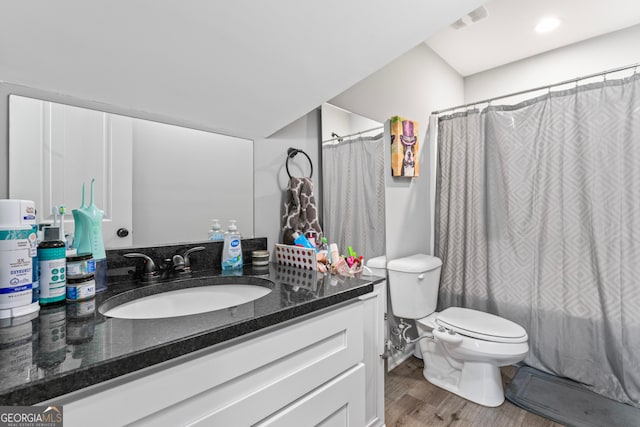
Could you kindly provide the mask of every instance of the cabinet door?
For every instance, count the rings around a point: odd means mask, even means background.
[[[382,356],[384,352],[385,330],[386,292],[386,281],[374,286],[374,291],[359,298],[364,301],[364,361],[366,368],[366,383],[365,406],[366,426],[372,427],[384,425],[384,361]]]
[[[365,366],[361,363],[280,411],[255,425],[261,427],[289,427],[310,426],[337,427],[360,426],[364,425],[364,396],[362,392],[365,381]]]
[[[9,197],[32,200],[36,203],[39,221],[53,221],[52,207],[65,205],[68,214],[65,218],[65,233],[73,233],[74,224],[71,211],[81,206],[83,182],[85,186],[85,207],[89,204],[92,177],[96,179],[94,197],[95,206],[104,211],[103,224],[103,234],[105,246],[111,248],[132,246],[132,234],[124,238],[117,237],[116,230],[122,227],[132,230],[132,118],[92,110],[12,95],[10,99],[10,148]]]

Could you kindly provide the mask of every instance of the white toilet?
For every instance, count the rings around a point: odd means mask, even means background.
[[[423,376],[433,384],[481,405],[495,407],[503,404],[504,396],[499,367],[514,364],[524,359],[528,352],[528,335],[520,325],[498,316],[470,309],[454,307],[435,313],[442,261],[430,255],[418,254],[389,261],[387,265],[389,289],[393,314],[401,319],[415,319],[419,336],[434,334],[432,338],[421,339],[419,343],[424,362]]]
[[[385,278],[387,277],[386,260],[386,255],[376,257],[372,258],[367,261],[366,266],[371,270],[371,274],[377,276]]]

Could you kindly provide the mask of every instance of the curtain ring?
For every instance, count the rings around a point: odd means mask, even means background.
[[[313,172],[313,164],[308,154],[306,153],[302,150],[294,148],[289,148],[287,151],[287,159],[285,165],[287,173],[290,179],[291,178],[292,178],[291,174],[290,174],[288,165],[289,159],[291,159],[297,155],[299,153],[303,154],[307,159],[309,161],[310,167],[310,173],[309,178],[312,178]]]

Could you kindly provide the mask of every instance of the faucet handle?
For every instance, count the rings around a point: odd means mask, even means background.
[[[185,270],[186,266],[186,263],[184,257],[180,255],[174,255],[172,258],[172,265],[173,269],[177,271],[181,271]]]
[[[142,258],[144,265],[143,270],[144,273],[142,278],[147,279],[152,278],[158,276],[158,272],[155,264],[153,260],[148,256],[141,253],[127,253],[122,256],[129,258]]]
[[[188,271],[190,270],[190,260],[189,256],[194,252],[201,251],[205,250],[205,247],[201,246],[197,246],[199,247],[194,247],[189,249],[183,254],[184,262],[184,269]]]

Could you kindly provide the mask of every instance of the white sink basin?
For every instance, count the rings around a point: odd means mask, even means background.
[[[271,292],[271,288],[262,286],[246,284],[220,284],[222,285],[202,286],[168,291],[143,297],[121,304],[109,309],[101,314],[110,317],[129,319],[150,319],[183,316],[208,312],[240,305],[260,298]]]

